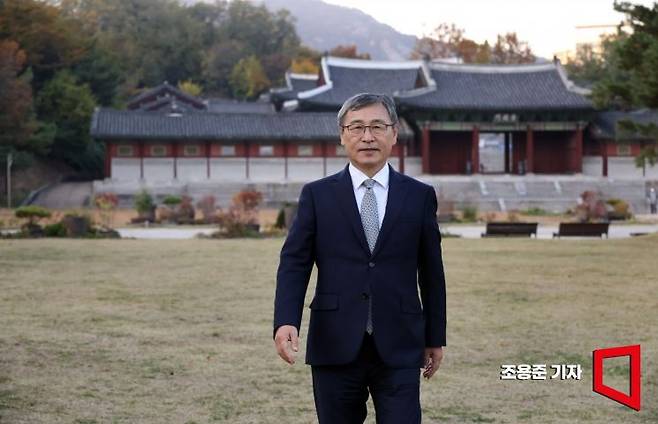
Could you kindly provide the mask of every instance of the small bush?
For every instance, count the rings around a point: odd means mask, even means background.
[[[114,213],[119,203],[117,195],[113,193],[108,192],[106,193],[101,193],[95,196],[94,202],[99,211],[101,219],[102,227],[110,229],[113,223]]]
[[[285,209],[281,208],[278,213],[275,224],[274,223],[274,228],[281,229],[285,228],[286,224],[285,223]]]
[[[543,209],[538,207],[532,207],[522,212],[525,215],[534,216],[538,216],[549,215],[549,213]]]
[[[217,220],[217,215],[216,198],[211,195],[207,195],[197,202],[197,208],[201,211],[203,218],[203,223],[215,223]]]
[[[255,191],[242,191],[233,196],[231,205],[228,209],[219,214],[220,234],[225,237],[260,237],[259,229],[260,228],[257,217],[259,204],[262,200],[262,193]]]
[[[607,213],[606,206],[598,192],[590,191],[586,191],[581,194],[580,203],[575,207],[574,211],[576,218],[579,222],[589,222],[603,220],[607,218]]]
[[[173,207],[177,205],[182,203],[182,200],[180,196],[172,195],[167,195],[163,200],[163,204],[164,204],[170,207]]]
[[[47,209],[39,206],[31,205],[29,206],[23,206],[16,209],[15,214],[16,218],[26,219],[28,220],[27,225],[32,226],[36,225],[36,222],[43,218],[51,217],[51,212]]]
[[[607,204],[611,206],[612,210],[608,212],[608,219],[627,219],[631,218],[630,207],[628,203],[621,199],[615,198],[611,198],[606,201]]]
[[[475,222],[477,219],[477,208],[474,206],[465,206],[462,210],[462,211],[463,216],[462,217],[463,221],[470,222]]]
[[[53,224],[47,225],[43,229],[45,237],[67,237],[67,230],[65,226],[62,222],[58,222]]]
[[[135,208],[139,215],[143,215],[150,214],[154,208],[155,204],[153,198],[147,190],[142,190],[136,195],[135,195],[133,199]]]

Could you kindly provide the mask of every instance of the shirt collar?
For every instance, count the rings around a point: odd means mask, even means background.
[[[358,189],[366,179],[370,178],[350,162],[348,167],[353,185],[354,190]],[[388,188],[389,178],[389,167],[387,162],[381,170],[376,173],[372,178],[374,180],[381,186],[386,189]]]

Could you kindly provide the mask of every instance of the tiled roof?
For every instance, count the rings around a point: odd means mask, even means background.
[[[198,109],[205,109],[206,107],[202,100],[186,93],[171,85],[167,81],[151,89],[146,90],[133,98],[128,103],[128,109],[142,109],[146,106],[163,99],[171,98],[175,98],[181,103],[185,103]]]
[[[314,74],[302,74],[287,72],[286,75],[286,87],[275,88],[270,90],[270,95],[273,102],[280,109],[283,102],[296,99],[298,92],[310,90],[317,87],[318,80],[318,76]]]
[[[641,134],[630,134],[620,130],[617,124],[621,121],[631,121],[637,124],[646,125],[652,124],[658,127],[658,110],[642,109],[638,110],[625,112],[619,111],[611,111],[601,112],[596,115],[591,128],[591,133],[594,138],[601,139],[616,139],[620,140],[631,139],[649,139],[652,138]]]
[[[323,57],[322,62],[323,75],[326,84],[311,90],[299,92],[298,97],[299,104],[302,109],[310,109],[317,108],[338,110],[345,100],[358,93],[367,92],[392,95],[397,92],[415,89],[419,76],[423,73],[421,61],[394,62],[388,62],[338,58],[332,57]]]
[[[555,63],[522,65],[469,65],[438,63],[431,63],[429,67],[432,78],[436,84],[435,88],[421,89],[397,95],[399,105],[414,109],[453,110],[518,110],[593,109],[590,102],[585,96],[588,91],[575,86],[567,77],[560,65]]]
[[[208,112],[219,113],[273,113],[274,111],[272,104],[268,102],[262,102],[258,101],[254,102],[240,101],[230,99],[218,98],[211,98],[207,100]]]
[[[126,138],[149,139],[160,139],[251,140],[337,140],[339,136],[335,113],[325,112],[256,114],[252,113],[220,113],[198,112],[186,114],[169,115],[151,112],[123,111],[108,109],[98,109],[92,119],[91,136],[101,139],[121,139]],[[413,136],[407,125],[403,124],[400,133],[401,140]]]

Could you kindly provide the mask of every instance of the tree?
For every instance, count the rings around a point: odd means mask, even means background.
[[[242,59],[236,64],[231,73],[230,82],[233,93],[235,97],[245,99],[254,99],[270,87],[270,82],[267,77],[260,62],[256,56],[253,55],[246,58]]]
[[[431,34],[422,37],[417,41],[415,46],[411,53],[410,58],[415,60],[429,58],[429,59],[442,58],[452,58],[457,56],[457,47],[463,38],[464,30],[457,28],[455,24],[442,23],[435,28]]]
[[[641,107],[658,108],[658,46],[658,3],[654,3],[652,8],[625,2],[614,2],[614,9],[625,14],[632,32],[625,32],[621,24],[618,28],[616,36],[610,40],[609,50],[605,65],[605,77],[593,88],[593,98],[597,107],[610,107],[624,109]]]
[[[89,131],[90,124],[95,105],[95,100],[87,84],[80,85],[73,74],[67,70],[58,72],[52,80],[47,83],[37,96],[36,103],[38,114],[41,119],[52,124],[56,129],[54,140],[51,151],[51,157],[63,160],[78,170],[98,175],[102,169],[102,149],[91,139]]]
[[[535,57],[527,43],[519,40],[515,32],[497,35],[497,41],[492,50],[491,61],[496,64],[513,64],[532,63],[535,61]]]
[[[57,7],[40,1],[32,0],[4,0],[0,5],[0,39],[8,39],[16,41],[26,53],[26,65],[32,69],[34,75],[32,82],[33,88],[37,91],[59,70],[72,66],[76,63],[85,55],[88,48],[88,42],[85,37],[81,37],[82,29],[79,21],[63,16]]]
[[[300,46],[295,55],[292,61],[290,70],[295,73],[316,74],[319,72],[321,57],[321,53],[305,46]]]
[[[311,59],[305,58],[300,58],[298,59],[293,59],[292,63],[290,68],[291,72],[303,74],[317,74],[319,71],[319,65]]]
[[[329,53],[330,56],[341,57],[346,58],[361,59],[370,60],[371,58],[370,53],[357,53],[357,45],[338,45],[330,50]]]
[[[527,44],[519,41],[515,33],[510,33],[497,36],[497,41],[492,50],[487,40],[481,44],[465,37],[463,29],[457,28],[455,24],[442,23],[429,35],[423,37],[418,40],[411,54],[410,59],[454,59],[463,63],[479,63],[484,64],[489,63],[506,64],[534,62],[535,58]]]
[[[242,42],[235,40],[229,40],[217,44],[211,48],[204,58],[202,66],[202,80],[205,87],[205,92],[217,95],[230,96],[233,94],[231,89],[230,78],[231,73],[235,64],[245,57],[248,47]]]
[[[201,95],[202,91],[202,90],[201,86],[191,81],[183,81],[178,83],[178,88],[182,91],[192,96],[197,97]]]
[[[636,108],[658,108],[658,40],[658,3],[654,3],[651,8],[626,2],[614,2],[614,9],[626,15],[626,20],[632,31],[628,32],[623,30],[623,25],[619,25],[615,36],[606,40],[603,72],[605,76],[594,85],[592,96],[595,106],[602,108],[610,108],[626,110]],[[647,162],[652,166],[657,162],[658,127],[654,124],[642,124],[623,119],[619,124],[622,131],[633,134],[638,134],[653,141],[653,143],[645,144],[636,160],[636,166],[644,167]]]
[[[32,91],[29,79],[29,73],[25,72],[26,53],[19,49],[18,43],[11,41],[0,41],[0,94],[0,141],[0,145],[9,146],[18,149],[26,148],[37,127],[32,105]]]
[[[111,107],[117,103],[118,91],[121,84],[125,81],[125,77],[122,71],[119,58],[108,50],[95,43],[84,57],[75,65],[71,68],[73,73],[80,83],[88,85],[99,105]]]
[[[605,69],[604,54],[597,52],[594,45],[590,43],[585,43],[577,45],[576,53],[574,58],[567,61],[564,65],[564,67],[568,74],[570,79],[580,86],[589,86],[601,80],[605,75]],[[605,37],[601,37],[601,46],[603,46],[605,41]]]

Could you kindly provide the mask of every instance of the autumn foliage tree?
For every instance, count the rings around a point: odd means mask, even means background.
[[[348,58],[370,60],[371,58],[370,53],[357,53],[357,45],[339,45],[331,49],[328,53],[330,56]]]
[[[245,99],[253,99],[257,97],[270,86],[270,82],[258,58],[252,55],[239,61],[232,70],[230,78],[230,82],[233,89],[233,93],[235,97]]]
[[[527,43],[519,41],[515,32],[497,36],[497,40],[493,48],[489,45],[488,40],[481,44],[464,36],[465,31],[454,24],[441,23],[430,34],[423,37],[418,40],[410,56],[411,59],[455,59],[464,63],[487,63],[506,64],[527,63],[534,62],[535,58]]]
[[[503,35],[499,34],[491,53],[491,62],[498,64],[512,64],[533,63],[536,59],[527,42],[520,41],[516,33],[512,32]]]
[[[26,53],[20,49],[16,41],[0,41],[0,94],[0,141],[0,146],[4,146],[6,150],[10,148],[19,149],[27,148],[30,140],[36,130],[37,126],[32,107],[32,91],[29,79],[29,74],[25,70]]]

